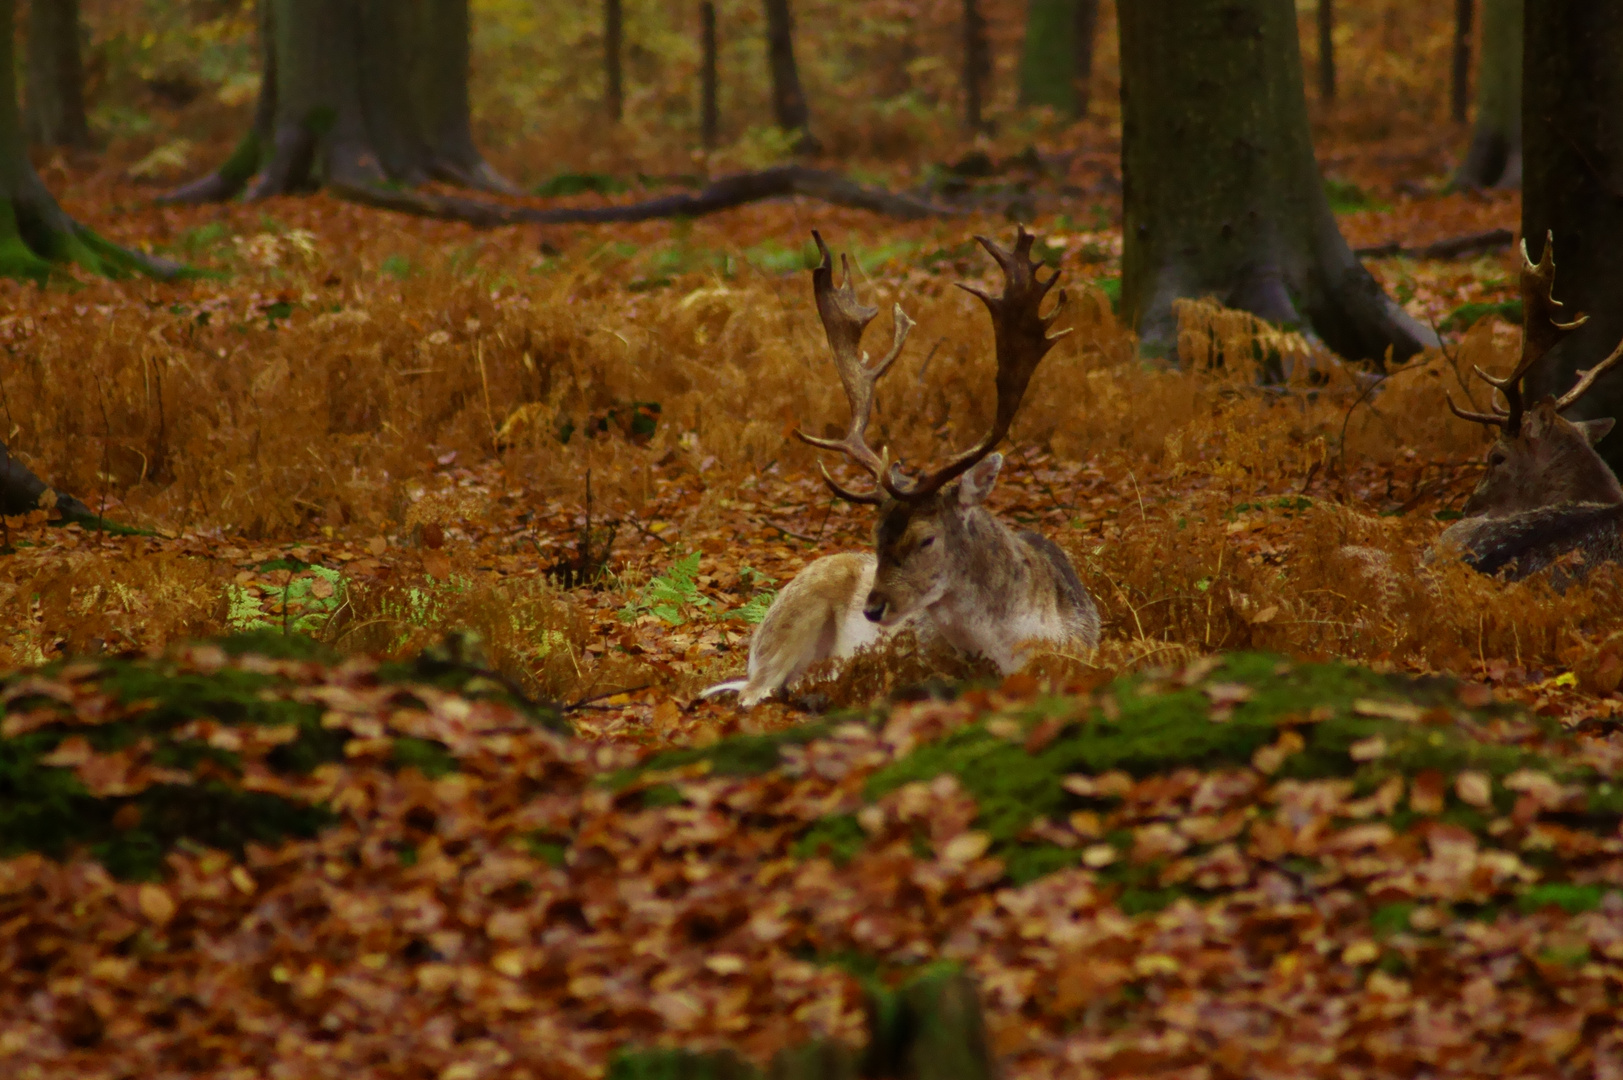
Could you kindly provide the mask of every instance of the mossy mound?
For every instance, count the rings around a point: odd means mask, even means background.
[[[1422,786],[1432,796],[1383,798],[1373,818],[1401,833],[1418,824],[1442,822],[1482,836],[1514,810],[1528,783],[1560,790],[1562,826],[1610,836],[1623,816],[1623,788],[1574,753],[1577,744],[1555,722],[1494,703],[1486,689],[1442,677],[1410,678],[1340,663],[1302,664],[1265,654],[1238,654],[1194,664],[1183,671],[1124,677],[1090,694],[1028,697],[973,691],[957,706],[964,720],[874,771],[863,786],[866,800],[876,803],[904,786],[950,775],[977,801],[975,827],[989,835],[991,853],[1002,858],[1010,881],[1020,884],[1081,862],[1087,843],[1050,843],[1037,827],[1083,811],[1108,824],[1133,782],[1190,771],[1248,770],[1268,782],[1338,779],[1350,782],[1350,801]],[[660,755],[612,779],[623,786],[652,771],[704,769],[730,775],[763,773],[779,765],[777,749],[797,739],[787,734],[726,739],[708,748]],[[1165,862],[1132,861],[1133,831],[1126,825],[1095,838],[1122,856],[1097,855],[1102,879],[1120,882],[1125,909],[1156,908],[1198,887],[1156,888]],[[794,850],[803,858],[821,854],[846,862],[871,840],[855,813],[821,818],[801,835]],[[1603,893],[1585,884],[1555,902],[1593,906]],[[647,806],[680,799],[678,790],[662,784],[644,790]],[[890,712],[843,718],[883,728]],[[838,719],[818,724],[818,735],[838,726]],[[1541,888],[1567,889],[1566,884],[1546,882]]]
[[[344,662],[310,639],[263,632],[178,648],[165,657],[62,661],[0,678],[0,858],[34,850],[56,857],[83,846],[120,878],[156,877],[166,852],[184,843],[241,852],[245,845],[313,835],[334,818],[307,781],[320,765],[341,761],[352,730],[332,720],[314,687],[399,687],[382,698],[385,708],[422,708],[419,687],[432,687],[511,708],[527,721],[557,730],[564,724],[558,711],[528,701],[469,659],[433,650],[409,663]],[[415,767],[432,779],[456,769],[455,758],[438,740],[396,735],[387,758],[390,768]]]

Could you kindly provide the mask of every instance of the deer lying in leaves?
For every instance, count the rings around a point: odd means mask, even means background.
[[[1489,413],[1462,410],[1449,398],[1450,409],[1462,418],[1500,429],[1500,434],[1487,454],[1487,471],[1463,509],[1467,517],[1449,527],[1440,538],[1434,552],[1457,551],[1473,568],[1515,580],[1534,574],[1562,558],[1581,564],[1623,560],[1623,487],[1593,446],[1614,427],[1613,417],[1573,422],[1559,415],[1591,390],[1599,377],[1623,360],[1623,343],[1596,366],[1580,372],[1578,382],[1559,399],[1549,397],[1527,408],[1523,380],[1564,336],[1585,322],[1587,315],[1565,323],[1559,321],[1561,305],[1551,297],[1554,277],[1553,238],[1549,238],[1539,264],[1532,264],[1523,241],[1521,283],[1524,311],[1523,349],[1518,364],[1505,378],[1495,378],[1477,368],[1475,373],[1504,396],[1506,408],[1493,404]]]
[[[844,284],[835,288],[832,256],[818,233],[813,233],[822,260],[813,272],[815,302],[851,409],[848,431],[840,440],[795,433],[808,444],[845,455],[877,481],[872,491],[847,490],[823,468],[824,481],[841,499],[879,507],[874,553],[841,553],[811,562],[779,595],[752,639],[747,678],[709,688],[706,694],[738,689],[740,703],[748,707],[797,681],[815,662],[848,656],[910,624],[968,654],[984,656],[1008,674],[1022,667],[1033,646],[1091,651],[1098,643],[1099,619],[1095,605],[1062,549],[1036,532],[1012,530],[983,507],[1004,461],[994,450],[1008,432],[1035,368],[1059,336],[1046,332],[1056,315],[1038,313],[1058,274],[1040,280],[1030,254],[1035,237],[1021,229],[1013,251],[976,237],[1003,270],[1004,289],[998,297],[961,283],[985,303],[991,316],[996,341],[997,395],[994,425],[979,442],[929,473],[913,479],[865,442],[876,384],[900,354],[913,323],[897,304],[893,310],[894,338],[889,354],[871,367],[860,347],[863,333],[878,311],[859,302],[843,255]]]

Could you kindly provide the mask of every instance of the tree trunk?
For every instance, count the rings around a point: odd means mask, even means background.
[[[1319,0],[1317,7],[1317,23],[1319,91],[1322,102],[1333,102],[1336,96],[1336,71],[1334,41],[1334,15],[1333,0]]]
[[[1074,26],[1074,84],[1076,88],[1076,116],[1083,119],[1087,116],[1091,103],[1091,89],[1095,43],[1097,35],[1099,0],[1076,0]]]
[[[1623,4],[1593,0],[1541,0],[1526,6],[1523,97],[1525,161],[1522,226],[1530,257],[1539,259],[1547,234],[1553,234],[1557,264],[1555,294],[1568,318],[1586,313],[1588,321],[1561,341],[1526,379],[1532,401],[1570,389],[1579,370],[1589,368],[1609,354],[1623,336],[1623,221],[1623,64]],[[1608,374],[1571,409],[1572,419],[1623,417],[1623,372]],[[1623,464],[1623,440],[1615,430],[1598,447],[1615,471]]]
[[[469,56],[469,0],[260,0],[263,82],[252,128],[219,171],[168,194],[167,202],[200,202],[227,199],[246,189],[249,199],[314,189],[324,183],[354,190],[389,182],[416,184],[432,177],[487,190],[511,192],[516,189],[491,170],[473,144],[468,100]]]
[[[715,5],[713,0],[705,0],[701,5],[701,140],[705,150],[713,150],[717,144],[719,122],[718,99],[718,49]]]
[[[29,6],[27,29],[28,49],[26,66],[25,121],[28,140],[36,145],[81,148],[91,145],[83,96],[79,33],[78,0],[34,0]]]
[[[1471,144],[1453,182],[1462,187],[1514,189],[1522,185],[1522,140],[1523,0],[1483,0],[1482,21],[1482,47],[1477,76],[1477,110]]]
[[[976,0],[963,0],[963,66],[964,116],[966,128],[973,133],[985,130],[983,111],[985,86],[991,72],[991,56],[986,22]]]
[[[68,216],[46,189],[28,158],[17,95],[13,50],[10,46],[14,26],[15,0],[0,0],[0,50],[0,276],[30,279],[45,283],[63,262],[75,264],[94,273],[112,276],[134,271],[170,278],[182,270],[177,264],[137,254],[110,243]]]
[[[789,0],[764,0],[767,29],[767,39],[775,120],[781,129],[794,135],[796,152],[811,154],[818,152],[820,145],[810,131],[808,106],[801,84],[793,46],[793,23]]]
[[[1028,0],[1023,51],[1020,70],[1020,104],[1027,106],[1046,106],[1067,117],[1077,116],[1078,110],[1076,83],[1076,58],[1077,0]]]
[[[1380,361],[1388,349],[1402,360],[1437,339],[1386,296],[1348,248],[1332,215],[1313,153],[1293,0],[1137,0],[1119,7],[1123,85],[1124,242],[1122,311],[1139,333],[1146,355],[1174,356],[1178,330],[1174,300],[1208,295],[1272,322],[1309,331],[1344,357]]]
[[[1469,80],[1475,0],[1456,0],[1456,15],[1452,57],[1451,102],[1451,118],[1456,123],[1463,123],[1467,120],[1470,91]]]
[[[604,0],[605,108],[610,119],[617,124],[622,120],[624,107],[622,54],[623,44],[623,15],[622,0]]]

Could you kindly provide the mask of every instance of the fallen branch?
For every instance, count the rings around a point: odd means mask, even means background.
[[[545,208],[521,206],[372,185],[330,182],[333,193],[352,202],[419,216],[462,221],[485,227],[525,223],[546,224],[584,224],[630,222],[676,217],[694,218],[769,198],[799,195],[904,220],[959,214],[963,212],[907,194],[864,186],[840,174],[799,165],[783,165],[763,170],[720,177],[697,192],[682,192],[630,204],[599,207]]]
[[[37,509],[57,509],[65,520],[91,521],[98,518],[86,505],[72,496],[53,489],[8,452],[4,443],[0,443],[0,515],[21,515]],[[42,507],[42,497],[46,505]]]
[[[1509,246],[1515,241],[1514,233],[1508,229],[1500,228],[1437,241],[1420,247],[1406,247],[1398,242],[1358,248],[1353,253],[1361,258],[1405,257],[1415,259],[1447,260],[1473,255]]]

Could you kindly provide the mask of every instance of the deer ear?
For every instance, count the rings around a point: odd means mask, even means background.
[[[1591,446],[1598,444],[1613,428],[1616,422],[1614,418],[1607,417],[1583,421],[1575,421],[1574,425],[1582,432]]]
[[[1544,399],[1528,410],[1523,425],[1523,432],[1530,439],[1541,439],[1553,425],[1558,416],[1550,399]]]
[[[1000,453],[992,453],[978,463],[965,474],[960,482],[959,491],[959,501],[964,507],[975,506],[983,502],[993,489],[1004,459]]]

